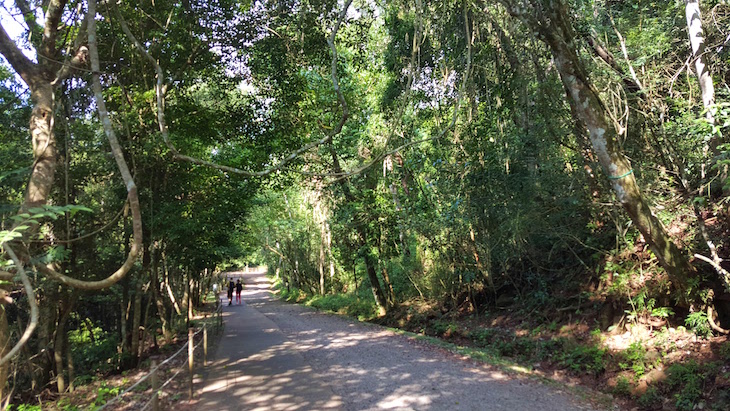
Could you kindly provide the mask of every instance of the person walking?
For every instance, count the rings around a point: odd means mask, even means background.
[[[239,305],[241,304],[241,293],[243,289],[243,284],[242,284],[240,279],[238,279],[236,283],[236,300]]]
[[[231,304],[232,306],[233,297],[233,293],[235,286],[235,284],[231,277],[230,279],[229,277],[228,292],[229,307]]]

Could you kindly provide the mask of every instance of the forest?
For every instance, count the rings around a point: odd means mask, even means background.
[[[137,2],[45,0],[4,1],[0,13],[0,237],[0,396],[3,406],[37,403],[39,397],[56,401],[79,386],[133,368],[186,332],[191,319],[226,271],[251,264],[267,265],[282,298],[474,347],[526,364],[537,364],[602,390],[641,409],[728,409],[730,405],[730,144],[730,4],[725,0],[442,0],[158,0]]]

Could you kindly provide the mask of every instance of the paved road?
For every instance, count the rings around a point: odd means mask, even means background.
[[[365,324],[337,316],[316,312],[304,307],[279,302],[270,295],[268,280],[260,273],[243,274],[245,282],[244,304],[224,307],[225,330],[212,364],[198,384],[202,392],[197,408],[203,410],[405,410],[544,410],[548,411],[593,410],[558,389],[527,380],[508,376],[492,368],[469,361],[440,349],[370,324]]]

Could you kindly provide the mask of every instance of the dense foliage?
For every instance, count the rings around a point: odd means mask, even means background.
[[[34,180],[41,157],[32,138],[41,103],[6,41],[0,50],[9,64],[0,68],[0,211],[3,246],[23,250],[18,260],[4,254],[0,268],[7,293],[16,301],[3,305],[9,324],[2,334],[14,344],[29,323],[28,296],[37,301],[41,314],[36,333],[13,360],[15,393],[67,390],[77,376],[117,370],[137,364],[145,346],[172,339],[193,307],[199,305],[220,271],[248,260],[266,264],[289,295],[308,294],[322,306],[349,304],[349,313],[371,317],[420,300],[446,311],[478,315],[509,306],[561,320],[560,313],[588,312],[592,327],[602,331],[642,321],[684,325],[702,336],[727,334],[730,323],[730,276],[727,265],[728,119],[728,5],[723,1],[701,1],[703,52],[697,53],[685,11],[698,2],[503,0],[499,2],[349,1],[344,3],[328,0],[238,2],[220,0],[99,5],[97,27],[103,96],[138,191],[143,238],[142,255],[124,278],[99,293],[76,289],[36,271],[41,263],[77,279],[101,280],[122,265],[135,239],[130,184],[121,184],[91,88],[93,77],[84,63],[55,86],[51,124],[57,152],[51,192],[37,204],[23,196]],[[49,14],[60,5],[56,60],[70,59],[85,41],[87,2],[18,2],[28,26],[16,44],[38,52],[37,67],[46,59],[40,25],[25,10],[32,6]],[[696,72],[701,61],[715,89],[712,102],[705,100],[707,79]],[[21,285],[21,267],[31,274],[33,296]],[[585,356],[604,358],[599,348]],[[80,346],[93,347],[78,356]]]

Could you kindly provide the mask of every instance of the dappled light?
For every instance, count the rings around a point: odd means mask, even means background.
[[[0,6],[0,407],[15,411],[109,409],[136,411],[158,400],[163,409],[350,410],[571,409],[610,406],[640,411],[730,410],[730,1],[424,0],[186,0],[122,1],[14,0]],[[536,384],[531,378],[557,380],[557,388]],[[217,353],[206,369],[206,346]],[[576,397],[573,386],[590,392]]]
[[[226,307],[226,331],[210,370],[201,379],[201,398],[195,405],[209,409],[258,409],[265,410],[360,409],[378,410],[401,409],[440,410],[450,407],[469,409],[481,401],[488,401],[491,409],[523,409],[528,404],[541,404],[550,398],[555,398],[556,406],[545,406],[540,409],[564,410],[572,406],[562,394],[534,383],[509,378],[503,373],[453,355],[443,350],[376,326],[354,323],[350,320],[284,303],[273,299],[261,274],[246,274],[245,305]]]

